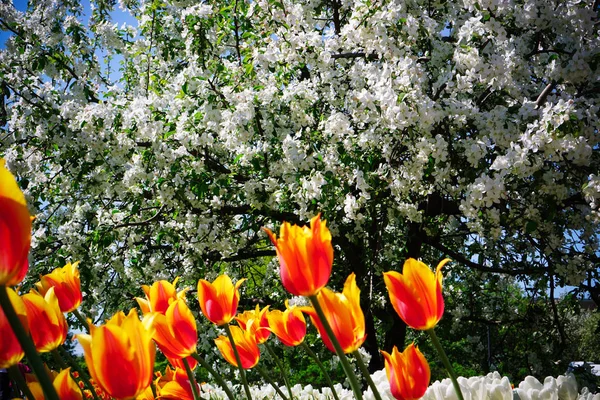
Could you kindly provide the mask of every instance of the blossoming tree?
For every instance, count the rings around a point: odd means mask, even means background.
[[[304,222],[320,211],[327,220],[338,247],[335,262],[347,271],[333,276],[340,283],[352,270],[362,291],[367,327],[367,349],[378,355],[374,321],[396,313],[384,301],[382,271],[400,267],[406,257],[451,258],[455,261],[447,270],[461,275],[475,271],[531,279],[553,296],[556,285],[573,285],[599,303],[598,234],[600,187],[598,135],[599,119],[600,5],[596,2],[532,0],[396,1],[351,0],[165,1],[120,0],[119,6],[137,18],[138,26],[113,24],[110,19],[113,1],[98,0],[88,20],[79,1],[31,1],[26,12],[17,11],[10,2],[0,4],[0,28],[11,34],[0,53],[0,154],[20,180],[35,216],[31,267],[44,273],[68,260],[79,260],[88,304],[95,305],[98,316],[111,313],[138,295],[139,284],[180,276],[189,283],[227,265],[242,276],[249,263],[275,254],[261,228],[283,221]],[[386,349],[404,338],[396,333],[385,338]],[[395,331],[403,325],[396,317],[387,328]],[[260,273],[271,274],[274,261]]]

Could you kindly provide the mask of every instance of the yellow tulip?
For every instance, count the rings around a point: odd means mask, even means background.
[[[229,323],[234,317],[237,312],[237,308],[239,300],[239,287],[246,280],[240,278],[234,286],[228,275],[221,275],[217,277],[213,283],[200,279],[198,283],[198,299],[202,312],[210,321],[219,326]]]
[[[384,280],[394,309],[405,323],[414,329],[421,330],[428,330],[434,328],[442,317],[444,310],[444,300],[442,294],[442,278],[441,269],[450,259],[444,259],[438,265],[434,274],[429,267],[420,261],[410,258],[404,263],[403,274],[393,271],[384,273]]]
[[[390,386],[390,390],[395,399],[402,400],[412,400],[421,398],[425,393],[429,385],[430,377],[430,369],[426,359],[416,346],[412,343],[401,354],[394,345],[391,355],[382,350],[381,352],[384,357],[386,372]]]
[[[111,396],[117,399],[130,399],[136,397],[145,391],[152,381],[155,356],[155,347],[152,341],[152,317],[144,318],[143,323],[139,320],[136,310],[132,309],[127,316],[121,311],[116,314],[103,325],[98,327],[90,324],[90,334],[80,334],[76,336],[83,348],[85,360],[91,376],[100,388]]]
[[[346,280],[342,293],[336,293],[327,288],[323,288],[317,296],[319,302],[336,338],[343,350],[346,354],[351,353],[358,349],[364,342],[366,338],[365,327],[365,320],[363,312],[360,306],[360,291],[356,283],[355,273],[352,273]],[[313,307],[303,307],[303,311],[310,315],[311,319],[318,329],[320,333],[321,337],[328,349],[335,353],[335,349]]]
[[[2,308],[0,308],[0,339],[0,368],[7,368],[16,364],[23,358],[24,354],[20,344],[9,323]],[[10,288],[7,288],[8,297],[19,318],[22,325],[26,331],[29,331],[29,326],[27,318],[27,313],[25,305],[22,300],[15,291]]]
[[[0,285],[13,286],[18,285],[24,278],[28,269],[28,256],[31,239],[31,219],[24,196],[18,186],[14,177],[5,167],[5,161],[0,158]]]
[[[22,296],[27,312],[27,316],[30,326],[36,328],[31,330],[31,336],[38,352],[48,352],[54,350],[66,340],[68,330],[68,326],[65,318],[61,310],[53,287],[48,290],[44,296],[33,290]]]
[[[231,326],[230,329],[239,355],[243,369],[250,369],[257,365],[260,355],[260,351],[251,329],[245,330],[237,326]],[[223,336],[220,336],[214,340],[224,359],[234,366],[238,366],[231,343],[227,337]]]
[[[72,263],[68,262],[64,267],[55,269],[50,273],[41,277],[41,280],[35,285],[38,291],[44,296],[50,288],[53,287],[61,309],[64,313],[73,311],[78,308],[82,301],[82,295],[80,281],[80,275],[78,267],[79,262]]]
[[[327,283],[330,278],[333,260],[333,248],[331,242],[331,234],[324,221],[320,221],[320,214],[311,219],[310,228],[306,226],[301,227],[285,222],[281,225],[279,239],[268,228],[262,228],[268,235],[276,250],[280,264],[280,274],[283,285],[288,292],[298,296],[309,296],[317,294]]]
[[[288,346],[296,346],[302,343],[306,334],[306,321],[300,308],[294,306],[290,307],[286,299],[286,311],[272,310],[267,314],[268,322],[271,331],[280,339],[282,343]]]

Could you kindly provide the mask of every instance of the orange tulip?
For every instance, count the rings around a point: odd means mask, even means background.
[[[268,310],[269,306],[264,307],[261,311],[257,304],[255,310],[246,311],[235,318],[242,329],[247,329],[248,325],[252,331],[258,344],[264,343],[270,335],[269,327],[269,323],[267,319]],[[254,321],[255,323],[250,324],[250,321]]]
[[[146,299],[135,297],[144,315],[150,312],[157,312],[165,314],[170,304],[177,299],[185,297],[186,290],[184,290],[177,292],[175,287],[179,279],[178,277],[171,283],[165,280],[161,280],[153,283],[152,286],[142,285],[142,288],[145,294]]]
[[[269,312],[267,316],[270,329],[281,341],[283,343],[288,346],[296,346],[302,343],[306,334],[306,321],[300,308],[294,306],[290,308],[286,299],[286,310],[284,311],[274,310]]]
[[[338,342],[346,354],[351,353],[358,349],[366,339],[364,314],[360,306],[360,291],[356,283],[355,275],[353,272],[346,280],[342,293],[337,293],[325,288],[317,295],[318,300]],[[316,325],[325,344],[334,353],[335,349],[313,307],[303,307],[303,311],[310,315],[312,322]]]
[[[41,280],[35,285],[38,291],[43,295],[53,286],[61,311],[65,313],[70,312],[78,308],[82,301],[82,296],[80,284],[80,276],[78,268],[79,261],[71,264],[69,261],[64,267],[55,269],[50,273],[41,277]]]
[[[411,400],[421,398],[425,393],[429,385],[430,379],[430,369],[426,359],[416,346],[412,343],[401,354],[394,345],[391,355],[382,350],[381,352],[384,357],[387,377],[390,384],[390,390],[395,399],[402,400]]]
[[[168,358],[184,358],[189,356],[196,351],[197,337],[197,328],[195,319],[192,313],[183,299],[178,299],[170,304],[165,314],[155,313],[153,315],[154,319],[153,324],[155,331],[153,338],[156,342],[159,348]]]
[[[213,323],[220,326],[228,323],[232,320],[236,313],[239,300],[239,287],[246,279],[240,279],[234,286],[228,275],[219,275],[213,283],[200,279],[198,283],[198,297],[202,313]]]
[[[280,264],[280,274],[282,283],[286,290],[294,295],[303,296],[309,296],[317,294],[327,283],[330,278],[333,260],[333,248],[331,242],[331,234],[324,221],[320,221],[320,214],[311,219],[310,228],[306,226],[301,227],[284,222],[280,229],[280,235],[278,239],[268,228],[262,228],[268,235],[276,250]]]
[[[23,358],[24,354],[20,344],[9,323],[2,308],[0,306],[0,368],[7,368],[16,364]],[[7,290],[8,296],[22,325],[26,331],[29,331],[29,327],[25,305],[22,300],[15,291],[10,288],[0,288],[0,290]]]
[[[155,347],[152,341],[152,320],[151,316],[144,318],[143,323],[139,320],[136,310],[132,309],[127,316],[121,311],[116,314],[103,325],[98,327],[90,323],[90,334],[81,334],[75,335],[82,346],[86,362],[91,376],[101,389],[113,397],[119,399],[130,399],[142,394],[152,381],[155,356]]]
[[[442,278],[441,269],[450,259],[444,259],[438,264],[435,274],[422,262],[409,257],[404,264],[403,274],[393,271],[384,273],[384,280],[394,309],[406,324],[414,329],[421,330],[426,330],[434,328],[441,318],[444,311],[444,302],[442,294]]]
[[[251,329],[245,330],[237,326],[231,326],[230,329],[239,355],[243,369],[250,369],[257,365],[260,356],[260,352],[258,346]],[[231,343],[227,337],[223,336],[220,336],[214,340],[223,357],[231,364],[236,367],[238,366]]]
[[[68,330],[68,326],[65,318],[59,306],[58,300],[55,294],[54,288],[50,288],[44,296],[33,290],[22,296],[27,312],[27,316],[30,326],[36,328],[31,330],[31,336],[38,352],[48,352],[54,350],[66,340]]]
[[[70,374],[70,367],[61,371],[54,379],[53,385],[56,390],[58,395],[61,400],[82,400],[83,396],[79,387]]]
[[[189,400],[194,400],[191,384],[185,370],[177,368],[172,374],[171,378],[168,382],[163,382],[159,390],[159,398],[162,399]]]
[[[15,286],[23,280],[28,270],[28,256],[31,239],[31,219],[24,196],[18,186],[14,177],[5,167],[5,161],[0,158],[0,285]]]

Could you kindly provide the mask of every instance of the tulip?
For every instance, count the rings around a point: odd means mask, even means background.
[[[159,398],[162,399],[189,400],[194,400],[191,384],[185,370],[177,368],[171,375],[170,380],[163,382],[159,392],[160,394]]]
[[[403,274],[393,271],[384,273],[384,279],[393,307],[400,317],[408,326],[418,330],[428,330],[434,328],[442,317],[444,310],[444,302],[442,294],[442,278],[441,269],[450,259],[444,259],[438,265],[434,274],[429,267],[420,261],[410,258],[404,263]]]
[[[306,321],[300,307],[290,307],[286,299],[286,310],[284,311],[274,310],[269,312],[267,316],[270,329],[279,339],[284,344],[288,346],[296,346],[302,343],[306,334]]]
[[[347,354],[352,353],[358,349],[364,342],[366,338],[364,314],[360,306],[360,291],[356,283],[355,273],[352,273],[346,280],[342,293],[337,293],[325,288],[320,291],[317,297],[329,324],[344,353]],[[309,314],[313,322],[316,326],[327,348],[333,352],[336,351],[322,324],[318,317],[314,308],[310,307],[303,307],[302,310]]]
[[[142,285],[142,288],[145,294],[146,299],[135,297],[144,315],[150,312],[158,312],[164,315],[170,304],[179,298],[185,298],[186,289],[179,292],[176,291],[175,287],[179,278],[177,278],[171,283],[165,280],[161,280],[153,283],[152,286]]]
[[[200,279],[198,283],[198,297],[202,313],[213,323],[220,326],[228,323],[232,320],[236,313],[239,300],[239,287],[246,279],[240,279],[234,286],[228,275],[221,275],[217,277],[213,283]]]
[[[165,314],[155,313],[153,315],[154,319],[153,324],[155,331],[153,338],[163,353],[169,358],[181,359],[189,356],[196,351],[197,337],[197,328],[195,319],[192,313],[183,299],[178,299],[170,304]]]
[[[54,379],[53,385],[57,392],[61,400],[82,400],[83,396],[79,387],[70,374],[70,368],[62,370]]]
[[[391,355],[384,351],[380,351],[384,357],[386,372],[390,386],[390,390],[395,399],[402,400],[409,400],[422,398],[428,387],[430,380],[430,370],[426,359],[417,347],[412,343],[401,354],[394,345]]]
[[[17,364],[23,358],[24,353],[19,342],[10,325],[2,308],[0,306],[0,368],[8,368]],[[22,300],[14,290],[7,288],[8,297],[22,325],[28,333],[29,327],[25,305]]]
[[[59,302],[55,293],[54,288],[50,288],[44,296],[34,290],[22,296],[27,312],[27,318],[31,327],[36,326],[31,331],[31,335],[37,351],[42,353],[52,351],[62,344],[66,339],[68,330],[68,326],[65,318],[59,306]]]
[[[268,228],[262,228],[268,235],[276,250],[280,264],[280,274],[283,285],[288,292],[298,296],[311,296],[317,294],[327,283],[330,278],[333,260],[333,248],[331,242],[331,234],[324,221],[320,221],[320,214],[311,219],[310,228],[306,226],[301,227],[284,222],[280,229],[280,235],[278,239]]]
[[[5,167],[5,161],[0,158],[0,285],[13,286],[18,285],[24,278],[28,269],[28,256],[31,239],[31,219],[24,196],[18,186],[14,177]]]
[[[259,362],[260,352],[258,346],[251,329],[245,330],[237,326],[230,326],[231,333],[240,357],[242,368],[247,369],[253,368]],[[237,367],[238,365],[230,340],[225,336],[220,336],[214,340],[223,357],[231,364]]]
[[[132,309],[127,316],[121,311],[116,314],[103,325],[98,327],[90,323],[90,334],[80,334],[76,335],[83,349],[85,360],[91,376],[100,388],[111,396],[118,399],[127,399],[136,397],[145,391],[152,381],[155,356],[155,347],[152,341],[152,316],[144,317],[143,323],[139,320],[136,310]]]
[[[269,324],[267,317],[269,306],[264,307],[261,311],[257,304],[255,310],[246,311],[235,318],[242,329],[247,329],[248,325],[253,333],[258,344],[264,343],[270,335]],[[255,323],[250,324],[250,321],[255,321]]]
[[[78,268],[79,261],[72,264],[68,262],[64,267],[55,269],[50,273],[41,277],[41,280],[35,285],[38,291],[44,296],[50,288],[54,286],[54,291],[59,303],[60,308],[63,313],[70,312],[78,308],[82,301],[82,296],[80,282],[80,276]]]

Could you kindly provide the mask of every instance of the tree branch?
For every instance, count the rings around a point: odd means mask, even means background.
[[[540,94],[536,100],[536,105],[537,107],[541,107],[545,102],[545,101],[548,96],[556,86],[557,82],[553,81],[552,82],[548,84]]]

